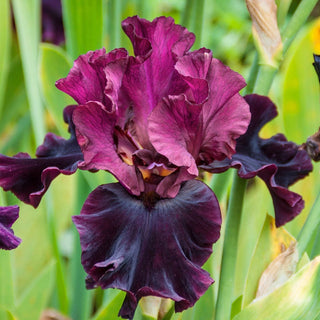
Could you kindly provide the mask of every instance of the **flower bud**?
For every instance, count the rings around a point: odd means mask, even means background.
[[[282,50],[283,46],[277,22],[277,7],[274,0],[246,0],[246,4],[252,20],[252,30],[255,43],[260,55],[261,63],[273,66],[277,66],[282,55]]]

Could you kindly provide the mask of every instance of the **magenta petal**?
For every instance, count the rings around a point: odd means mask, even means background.
[[[102,105],[96,102],[90,102],[86,105],[78,106],[75,111],[73,118],[76,128],[78,141],[84,155],[84,162],[80,164],[81,169],[88,170],[106,170],[110,172],[131,192],[136,195],[140,195],[140,188],[135,169],[135,167],[124,163],[117,153],[114,138],[114,134],[117,118],[116,111],[107,112]]]
[[[128,68],[123,79],[123,85],[129,99],[132,103],[135,116],[135,121],[140,142],[145,146],[148,140],[145,130],[147,123],[147,118],[151,112],[161,99],[166,96],[172,91],[174,76],[176,73],[174,66],[178,58],[190,49],[194,41],[194,35],[185,28],[175,24],[172,18],[159,17],[151,22],[137,17],[130,17],[123,21],[122,25],[124,30],[132,42],[137,58],[131,57],[128,64]]]
[[[163,199],[156,202],[153,207],[146,207],[141,200],[129,194],[119,183],[100,186],[90,194],[83,207],[80,215],[72,218],[79,232],[82,249],[82,263],[88,275],[87,287],[91,288],[97,286],[104,288],[118,288],[127,292],[127,296],[119,314],[123,317],[132,319],[138,302],[141,297],[148,295],[170,298],[176,301],[175,308],[178,312],[192,306],[207,289],[209,285],[213,282],[208,273],[200,268],[212,253],[212,244],[219,238],[221,221],[220,210],[216,198],[210,189],[200,181],[194,180],[185,183],[175,199]]]
[[[201,141],[200,160],[208,164],[214,160],[221,160],[232,155],[235,151],[236,139],[245,132],[249,124],[250,118],[249,106],[239,94],[239,90],[245,86],[245,81],[240,75],[233,71],[228,67],[222,64],[219,60],[212,58],[212,53],[208,50],[203,48],[197,51],[191,52],[179,58],[175,66],[176,70],[189,86],[193,93],[194,100],[199,103],[202,103],[202,110],[200,123],[202,128],[201,137]],[[207,88],[199,81],[206,81]],[[189,100],[190,94],[186,93]]]
[[[69,123],[69,129],[71,136],[69,140],[62,138],[51,133],[47,134],[42,145],[38,147],[36,154],[37,158],[33,159],[26,153],[19,153],[13,157],[8,157],[0,154],[0,186],[6,191],[10,190],[22,201],[35,207],[39,205],[42,197],[54,179],[61,173],[67,175],[74,173],[77,169],[78,162],[82,160],[83,156],[75,136],[74,127],[71,118],[75,106],[67,106],[64,111],[65,122]]]
[[[19,213],[19,207],[17,206],[10,206],[6,207],[0,207],[0,249],[10,250],[15,248],[19,245],[21,241],[22,240],[15,236],[11,228],[14,222],[18,219]]]
[[[179,167],[186,167],[189,173],[195,177],[198,175],[198,171],[195,160],[198,154],[201,141],[201,137],[200,133],[202,129],[199,117],[202,106],[190,104],[182,94],[181,96],[171,96],[167,99],[162,100],[153,111],[148,120],[149,128],[148,132],[150,141],[156,150],[161,154],[167,157],[170,162]]]
[[[195,40],[195,36],[185,28],[179,25],[175,24],[173,18],[169,17],[158,17],[151,22],[147,20],[140,18],[137,15],[132,17],[129,17],[122,22],[122,26],[125,32],[130,39],[133,45],[135,55],[142,57],[149,54],[149,50],[152,49],[156,50],[157,56],[152,58],[152,62],[156,62],[154,69],[164,68],[160,63],[172,64],[173,62],[172,52],[175,56],[181,56],[191,48]]]
[[[59,80],[56,83],[57,88],[73,97],[78,104],[84,104],[90,101],[97,101],[102,103],[109,106],[109,102],[104,92],[105,88],[108,85],[105,70],[107,65],[116,61],[121,61],[127,57],[127,51],[124,49],[116,49],[107,54],[104,48],[99,50],[91,51],[78,57],[67,77]]]
[[[250,106],[252,117],[249,127],[246,133],[237,140],[236,152],[231,159],[226,159],[222,161],[215,161],[207,166],[203,165],[202,168],[211,172],[222,172],[231,167],[237,168],[239,176],[246,179],[258,176],[264,181],[269,189],[273,200],[275,213],[276,225],[280,226],[291,220],[300,213],[304,206],[304,203],[300,195],[288,190],[288,187],[298,180],[304,178],[312,169],[312,165],[309,157],[304,150],[299,150],[299,146],[292,142],[287,141],[284,135],[278,134],[268,139],[260,139],[259,132],[263,125],[274,118],[277,114],[276,107],[268,97],[256,95],[250,95],[245,97]]]

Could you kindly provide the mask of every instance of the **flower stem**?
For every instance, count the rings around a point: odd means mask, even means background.
[[[193,12],[193,8],[194,0],[186,0],[185,2],[185,6],[181,21],[182,26],[189,28],[190,28],[191,14]]]
[[[121,45],[121,28],[120,30],[121,22],[121,2],[123,1],[109,1],[108,4],[108,33],[110,36],[109,46],[108,46],[110,50],[115,48],[119,48]]]
[[[267,95],[270,90],[273,80],[275,75],[278,70],[279,69],[270,65],[260,65],[258,70],[253,92],[264,95]]]
[[[320,222],[320,217],[319,213],[320,209],[320,193],[319,193],[307,218],[297,238],[298,245],[297,246],[297,247],[299,255],[300,258],[305,251],[317,228],[319,228]]]
[[[195,8],[193,18],[193,29],[195,34],[197,35],[196,40],[194,46],[195,48],[199,48],[201,47],[202,39],[202,34],[203,24],[204,18],[203,20],[204,8],[205,0],[197,0],[195,4]]]
[[[72,319],[83,320],[89,319],[90,313],[90,308],[92,296],[92,291],[87,290],[85,286],[85,278],[86,274],[81,263],[81,255],[82,251],[79,239],[79,234],[75,226],[72,226],[72,230],[74,242],[74,246],[73,251],[71,258],[71,284],[72,292],[70,304],[70,315]],[[77,193],[75,205],[75,212],[80,213],[83,201],[88,195],[90,191],[90,188],[82,172],[78,172],[81,173],[77,175]]]
[[[60,309],[63,313],[68,314],[69,306],[69,301],[67,292],[67,288],[65,276],[65,270],[60,252],[58,241],[57,229],[53,209],[53,201],[51,192],[49,190],[46,195],[45,204],[46,204],[47,222],[51,239],[51,243],[53,251],[54,256],[56,261],[56,284],[58,296],[59,305]]]
[[[226,225],[223,250],[219,287],[216,309],[215,320],[223,320],[230,319],[232,302],[233,302],[233,294],[235,274],[235,258],[237,255],[237,250],[238,236],[244,197],[247,181],[237,176],[236,171],[233,178],[233,182],[227,214],[226,221]]]
[[[284,52],[286,52],[298,31],[305,22],[309,16],[311,12],[315,6],[317,4],[318,0],[302,0],[296,10],[291,19],[284,30],[282,34],[282,39],[284,47]]]
[[[196,49],[201,47],[202,36],[203,20],[204,8],[205,4],[205,0],[186,0],[185,7],[182,18],[182,25],[188,28],[188,30],[195,33],[196,35],[196,40],[194,46]]]
[[[243,89],[243,95],[253,92],[253,91],[259,68],[258,62],[259,58],[258,52],[256,52],[252,65],[250,71],[247,82],[247,86]]]
[[[214,191],[215,194],[219,201],[220,202],[225,194],[229,185],[229,183],[231,180],[231,172],[229,169],[228,171],[218,174],[214,174],[212,177],[210,182],[209,183],[210,188]]]

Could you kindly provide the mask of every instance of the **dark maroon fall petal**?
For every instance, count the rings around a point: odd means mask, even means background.
[[[104,288],[116,288],[126,291],[127,295],[119,314],[124,318],[132,319],[139,299],[144,296],[151,295],[173,299],[175,303],[175,311],[181,311],[192,306],[213,282],[208,273],[200,268],[212,253],[212,244],[219,238],[221,221],[219,205],[213,192],[203,183],[193,179],[183,184],[179,193],[174,199],[165,199],[157,200],[147,195],[141,199],[131,195],[118,183],[105,185],[99,187],[91,193],[85,203],[79,216],[74,216],[73,220],[79,232],[82,249],[82,263],[88,275],[87,286],[91,288],[98,286]]]
[[[278,134],[268,139],[263,139],[259,137],[259,131],[263,126],[277,115],[276,107],[268,97],[256,95],[250,95],[245,97],[250,106],[250,110],[252,115],[251,122],[246,133],[237,140],[236,152],[231,159],[225,159],[222,161],[215,161],[208,165],[201,165],[202,168],[208,171],[216,173],[222,172],[232,167],[238,169],[238,175],[242,178],[248,179],[257,176],[261,178],[266,184],[271,194],[274,205],[276,225],[279,227],[290,221],[301,212],[304,206],[304,202],[301,196],[293,192],[288,190],[288,187],[297,181],[305,177],[312,169],[312,165],[309,156],[304,150],[300,150],[298,145],[292,142],[287,141],[284,135]]]
[[[15,236],[11,228],[14,222],[18,219],[19,213],[19,207],[17,206],[9,206],[5,207],[0,207],[0,249],[10,250],[15,248],[21,243],[21,239]]]
[[[72,122],[72,116],[75,106],[67,106],[64,111],[64,119],[69,125],[69,131],[71,135],[69,141],[62,138],[51,133],[47,134],[42,145],[38,147],[36,154],[37,158],[31,158],[27,153],[19,153],[11,158],[0,154],[0,186],[6,191],[11,191],[22,201],[36,208],[39,204],[41,199],[53,180],[60,174],[71,175],[77,170],[78,163],[84,158],[75,136],[74,126]]]

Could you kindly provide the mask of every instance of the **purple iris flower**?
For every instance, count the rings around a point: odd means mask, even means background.
[[[37,150],[35,159],[31,158],[27,153],[19,153],[12,157],[5,156],[0,154],[0,186],[6,191],[10,190],[22,201],[35,207],[39,205],[41,199],[51,183],[60,173],[67,175],[74,173],[77,169],[77,164],[84,159],[76,138],[74,124],[73,126],[72,116],[75,106],[67,106],[64,111],[64,120],[69,126],[69,130],[71,137],[67,140],[52,133],[48,133],[45,138],[44,142]]]
[[[61,45],[65,40],[62,16],[62,11],[61,0],[42,0],[41,8],[42,10],[42,41],[47,42],[53,43],[57,45]]]
[[[311,161],[306,151],[302,150],[295,143],[287,141],[283,134],[278,134],[268,139],[263,139],[259,137],[259,131],[265,124],[275,118],[277,114],[276,105],[267,97],[254,94],[244,97],[250,106],[251,116],[251,122],[246,133],[237,139],[236,153],[230,158],[225,159],[221,161],[214,161],[209,165],[199,165],[205,170],[216,173],[222,172],[232,167],[238,169],[238,175],[242,178],[248,179],[257,176],[265,182],[271,194],[274,206],[276,226],[281,226],[290,221],[301,212],[304,206],[304,201],[300,195],[288,190],[288,187],[298,180],[304,178],[312,169]]]
[[[20,244],[21,240],[17,237],[14,234],[11,228],[13,224],[17,219],[19,215],[19,207],[17,206],[9,206],[7,207],[0,207],[0,249],[10,250],[15,248]]]
[[[56,83],[57,87],[73,97],[79,105],[74,109],[73,118],[77,137],[84,159],[77,167],[86,170],[107,170],[117,178],[120,182],[100,186],[90,194],[78,216],[72,218],[79,232],[82,249],[82,263],[87,274],[87,287],[118,288],[127,292],[125,300],[119,313],[121,317],[132,319],[139,299],[144,296],[151,295],[174,299],[176,311],[181,311],[193,305],[213,282],[208,273],[200,268],[212,253],[212,245],[220,236],[221,215],[218,202],[213,192],[202,182],[194,179],[199,175],[197,165],[231,157],[235,153],[236,139],[246,131],[250,120],[249,106],[238,92],[246,85],[242,77],[212,57],[211,51],[204,48],[196,51],[189,51],[195,39],[194,35],[175,23],[172,18],[159,17],[151,22],[137,17],[132,17],[123,21],[122,26],[133,45],[135,56],[129,56],[125,49],[116,49],[108,53],[103,49],[82,55],[75,62],[68,76]]]

